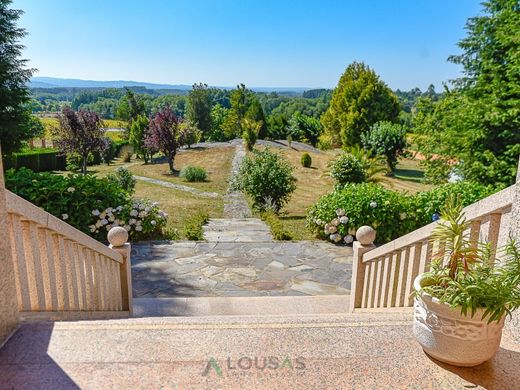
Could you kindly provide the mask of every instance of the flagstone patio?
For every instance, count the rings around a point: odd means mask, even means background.
[[[149,242],[134,244],[132,252],[133,297],[192,297],[215,296],[319,295],[349,295],[352,263],[351,247],[340,247],[324,242],[303,241],[295,242]]]

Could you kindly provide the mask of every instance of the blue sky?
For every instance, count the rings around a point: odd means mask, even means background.
[[[206,83],[219,86],[233,86],[240,82],[252,87],[333,87],[348,64],[355,60],[367,62],[392,88],[410,89],[417,86],[424,90],[431,82],[441,88],[442,82],[459,76],[460,67],[446,61],[448,55],[458,53],[456,42],[465,36],[464,26],[466,19],[479,13],[481,4],[476,0],[261,0],[14,0],[13,7],[26,11],[20,23],[30,34],[23,40],[27,48],[24,54],[39,71],[35,76],[45,76],[102,80],[130,80],[176,84]]]

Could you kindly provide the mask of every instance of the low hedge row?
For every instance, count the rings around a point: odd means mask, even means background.
[[[13,168],[17,170],[23,167],[30,169],[35,172],[43,172],[59,170],[65,170],[66,164],[66,156],[60,155],[58,151],[50,148],[43,149],[38,149],[16,153],[8,158],[4,158],[4,168],[5,170]]]
[[[62,154],[58,150],[51,148],[41,148],[15,153],[9,157],[4,157],[3,163],[4,170],[13,169],[17,170],[23,167],[31,170],[37,172],[63,171],[67,169],[67,156]],[[105,153],[97,152],[92,153],[89,159],[89,165],[98,165],[107,159],[110,161],[119,155],[123,147],[128,146],[128,141],[111,141],[110,139],[108,148]]]

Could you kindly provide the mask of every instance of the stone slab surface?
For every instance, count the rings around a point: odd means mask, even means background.
[[[323,242],[314,241],[282,242],[270,241],[266,242],[146,242],[134,244],[132,248],[132,273],[134,297],[173,297],[243,296],[349,295],[350,289],[352,262],[352,249]]]
[[[256,297],[218,297],[140,298],[135,298],[133,302],[134,317],[191,316],[246,316],[299,315],[336,314],[344,314],[348,313],[350,295],[326,295],[324,296],[298,296]]]
[[[394,316],[387,314],[266,318],[232,317],[226,320],[207,318],[169,318],[51,323],[24,325],[0,351],[0,389],[111,389],[128,388],[151,389],[428,389],[518,389],[518,368],[520,364],[520,346],[505,338],[495,359],[474,368],[458,368],[437,362],[425,355],[413,337],[411,329],[411,311]]]

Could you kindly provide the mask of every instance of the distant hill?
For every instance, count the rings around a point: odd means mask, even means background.
[[[103,81],[72,79],[48,77],[32,77],[28,86],[31,88],[112,88],[135,87],[145,87],[149,89],[176,90],[186,91],[191,89],[192,85],[178,84],[180,85],[164,84],[159,84],[143,82],[119,80],[111,81]],[[257,92],[276,92],[295,93],[300,94],[310,89],[311,88],[297,87],[252,87],[251,89]],[[222,87],[220,86],[221,89],[233,89],[235,86],[230,87],[226,86]]]
[[[54,88],[58,87],[65,88],[118,88],[142,86],[151,89],[168,89],[187,90],[191,89],[191,85],[180,85],[160,84],[141,82],[120,80],[114,81],[98,81],[92,80],[70,79],[47,77],[32,77],[28,87],[35,88]]]

